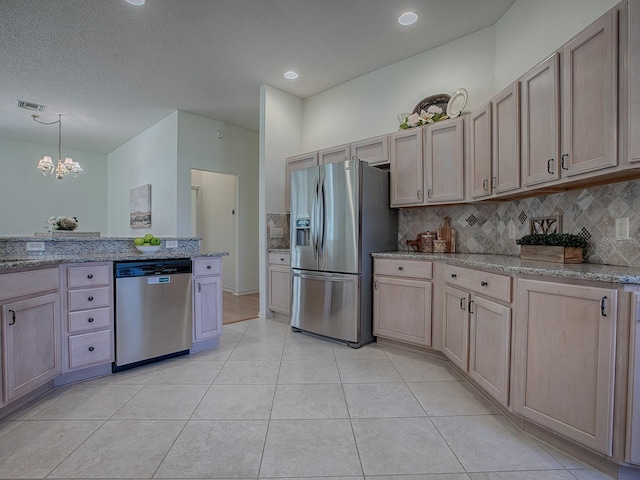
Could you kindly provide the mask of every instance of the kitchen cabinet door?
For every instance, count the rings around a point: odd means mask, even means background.
[[[431,346],[431,340],[432,282],[418,279],[389,277],[376,275],[374,281],[374,313],[373,326],[375,335],[424,346]]]
[[[563,114],[562,119],[563,141],[561,161],[562,175],[571,176],[617,165],[617,71],[617,11],[611,11],[598,19],[562,48],[563,65]]]
[[[399,207],[424,204],[424,174],[422,128],[414,128],[390,135],[390,152],[391,160],[390,164],[391,192],[390,207]]]
[[[444,288],[443,317],[443,346],[442,351],[449,359],[453,363],[466,372],[468,368],[469,344],[469,316],[468,307],[471,295],[467,292],[447,285]]]
[[[269,278],[269,310],[287,315],[290,313],[291,289],[291,282],[290,267],[283,265],[272,265],[270,264],[268,268]]]
[[[605,288],[564,284],[533,280],[518,280],[517,301],[514,409],[518,414],[607,455],[611,455],[612,444],[616,321],[617,317],[617,291]]]
[[[470,115],[469,122],[470,133],[468,154],[470,171],[470,195],[472,199],[484,198],[492,194],[491,184],[492,176],[492,120],[491,122],[492,110],[490,101],[476,110]]]
[[[376,166],[387,165],[390,163],[389,158],[389,135],[382,135],[384,136],[375,137],[351,144],[351,158],[353,159],[366,161],[371,166]]]
[[[636,1],[632,1],[628,3],[628,17],[629,21],[628,30],[628,53],[629,79],[628,83],[629,93],[629,127],[628,125],[629,162],[640,162],[640,135],[636,134],[640,131],[640,4]]]
[[[520,188],[520,112],[519,83],[517,80],[493,98],[491,102],[492,110],[492,169],[491,186],[493,193],[497,195],[507,192],[511,192]]]
[[[509,405],[509,390],[511,339],[511,308],[474,295],[469,302],[470,319],[469,375],[489,394],[506,407]]]
[[[285,206],[287,213],[290,209],[290,180],[291,172],[293,171],[318,165],[318,152],[312,152],[310,153],[289,157],[288,157],[286,161],[285,184]]]
[[[220,336],[222,332],[222,291],[221,276],[215,275],[213,276],[194,277],[194,325],[193,338],[194,342],[216,338]]]
[[[318,164],[324,164],[342,162],[349,160],[351,157],[351,152],[350,145],[343,145],[319,151],[318,156]]]
[[[56,377],[61,372],[60,338],[60,312],[59,295],[55,293],[2,305],[2,351],[4,386],[4,399],[7,403],[28,393]]]
[[[522,125],[522,165],[523,185],[530,186],[560,179],[560,133],[559,129],[560,109],[559,53],[554,54],[524,75],[521,79],[522,90],[521,103]]]
[[[464,118],[444,121],[431,125],[424,129],[424,146],[426,153],[427,203],[447,203],[463,201],[465,197],[464,182]]]

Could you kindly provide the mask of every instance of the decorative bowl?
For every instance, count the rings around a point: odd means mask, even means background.
[[[161,247],[161,245],[153,245],[149,246],[139,245],[134,245],[137,250],[143,253],[152,253],[158,251]]]

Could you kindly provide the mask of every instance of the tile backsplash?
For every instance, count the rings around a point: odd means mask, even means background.
[[[267,213],[267,220],[266,224],[267,228],[267,249],[288,249],[290,244],[289,231],[289,214],[281,213]],[[280,228],[283,230],[283,234],[282,238],[271,238],[271,228]]]
[[[466,253],[482,253],[520,255],[516,239],[529,233],[530,218],[562,216],[562,232],[581,235],[588,239],[591,246],[587,261],[592,263],[640,267],[640,180],[634,180],[511,201],[485,202],[455,206],[405,208],[400,210],[398,236],[398,250],[407,251],[406,241],[415,239],[418,233],[429,230],[434,231],[441,227],[443,218],[450,217],[451,225],[457,232],[456,251]],[[615,240],[615,218],[629,218],[629,240]],[[515,231],[515,238],[509,238],[509,226]]]

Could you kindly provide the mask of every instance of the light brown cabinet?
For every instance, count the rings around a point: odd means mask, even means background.
[[[518,281],[517,303],[514,407],[515,413],[607,455],[611,455],[612,445],[615,350],[615,338],[617,315],[617,291],[613,289],[526,279]]]
[[[494,194],[498,195],[520,189],[520,113],[519,82],[516,81],[499,93],[491,100],[492,112],[492,169],[491,186]]]
[[[424,128],[424,141],[427,187],[426,203],[453,203],[465,200],[464,170],[464,118],[456,118],[456,119],[439,122]]]
[[[617,165],[617,76],[617,24],[618,12],[613,10],[596,20],[562,48],[563,81],[562,86],[562,145],[561,166],[563,175],[572,176]]]
[[[490,196],[492,193],[491,185],[492,169],[492,108],[490,102],[480,107],[469,115],[469,144],[467,161],[470,171],[470,195],[471,199],[481,199]]]
[[[4,390],[4,401],[8,403],[28,393],[58,376],[61,370],[60,345],[60,313],[59,293],[54,293],[17,301],[2,305],[2,351]]]
[[[629,152],[628,159],[630,163],[640,162],[640,135],[636,134],[640,131],[640,3],[636,0],[628,2],[628,14],[629,24],[627,29],[628,33],[628,45],[627,49],[628,53],[628,66],[629,70],[628,89],[629,106],[628,119],[628,146]]]
[[[351,149],[350,145],[342,145],[334,147],[318,151],[318,164],[325,164],[341,162],[348,161],[351,157]]]
[[[201,349],[198,345],[199,342],[207,342],[207,346],[212,345],[217,346],[223,327],[221,261],[220,257],[204,257],[193,259],[193,346],[192,351],[197,351]]]
[[[391,183],[390,190],[391,194],[390,207],[398,207],[424,204],[424,188],[425,184],[424,173],[422,128],[419,127],[399,132],[390,135],[390,179]]]
[[[431,280],[432,276],[432,263],[418,260],[374,259],[373,332],[376,336],[402,341],[426,347],[431,345],[432,299],[433,284]]]
[[[559,53],[555,53],[546,60],[528,72],[521,78],[522,150],[522,170],[524,186],[531,186],[560,179],[560,78]]]
[[[503,405],[508,407],[510,403],[511,329],[511,277],[456,266],[446,265],[443,272],[445,282],[443,304],[443,352],[454,364],[467,373],[481,387]]]
[[[112,262],[63,265],[60,267],[62,290],[63,345],[62,352],[62,372],[67,373],[98,365],[110,364],[114,358],[113,323]]]
[[[269,262],[268,270],[269,284],[269,290],[268,305],[270,310],[286,315],[290,314],[291,290],[290,259],[290,253],[282,253],[272,252],[268,254]]]
[[[384,136],[374,137],[351,144],[351,158],[353,159],[365,161],[371,166],[380,166],[389,164],[389,135],[382,135]]]
[[[285,187],[285,208],[287,212],[290,210],[290,183],[291,173],[293,171],[318,165],[318,152],[312,152],[310,153],[294,156],[286,158]]]

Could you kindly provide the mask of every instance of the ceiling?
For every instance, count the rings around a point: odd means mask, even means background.
[[[120,0],[0,0],[0,136],[52,144],[57,142],[57,128],[38,125],[30,117],[33,112],[17,108],[17,99],[47,105],[39,120],[56,121],[58,113],[63,115],[62,131],[63,151],[65,146],[107,154],[177,109],[182,110],[254,130],[259,130],[259,85],[268,84],[302,98],[495,24],[516,0],[149,0],[139,8]],[[399,14],[410,9],[419,15],[418,23],[404,28],[396,22]],[[291,69],[301,74],[297,80],[285,80],[282,73]]]

